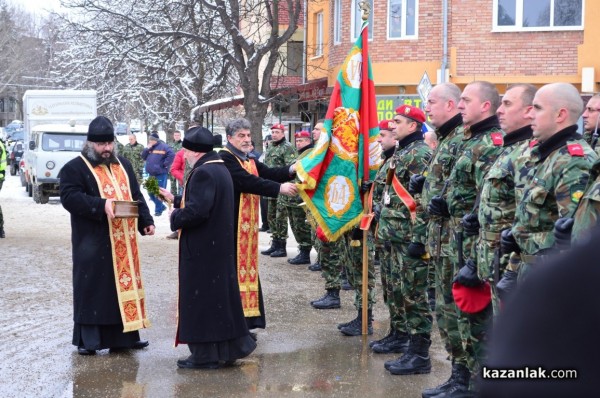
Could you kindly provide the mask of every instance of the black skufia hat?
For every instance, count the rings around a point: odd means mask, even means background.
[[[115,139],[113,124],[109,119],[104,116],[98,116],[92,120],[88,127],[87,140],[93,142],[113,142]]]
[[[196,152],[206,153],[213,150],[214,144],[214,140],[213,135],[211,131],[203,127],[194,127],[185,132],[185,137],[182,144],[183,148]]]

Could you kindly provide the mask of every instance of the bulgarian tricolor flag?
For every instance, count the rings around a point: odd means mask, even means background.
[[[322,133],[319,140],[309,154],[302,158],[297,165],[296,171],[300,179],[299,192],[324,235],[329,241],[335,241],[344,233],[358,224],[363,216],[363,204],[361,200],[359,188],[363,178],[372,182],[381,164],[381,149],[376,141],[379,134],[374,85],[368,53],[368,23],[364,21],[361,34],[350,51],[341,68],[333,90],[324,124],[327,133]]]

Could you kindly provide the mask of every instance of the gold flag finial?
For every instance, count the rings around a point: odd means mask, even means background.
[[[369,17],[371,10],[370,2],[366,0],[363,0],[359,2],[359,7],[362,12],[362,19],[363,21],[367,21]]]

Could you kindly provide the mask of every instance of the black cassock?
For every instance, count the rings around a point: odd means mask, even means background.
[[[93,174],[81,158],[77,157],[68,162],[60,171],[60,194],[62,205],[71,215],[73,270],[73,283],[74,323],[73,344],[87,349],[124,348],[130,347],[139,340],[139,332],[122,333],[123,327],[116,290],[108,220],[104,210],[106,199],[101,198],[97,184]],[[139,187],[134,170],[127,159],[118,157],[128,175],[132,199],[139,201],[138,231],[143,235],[143,229],[154,222]],[[88,159],[93,167],[98,164]]]
[[[239,164],[237,156],[227,151],[220,151],[219,153],[230,173],[233,181],[234,189],[235,211],[235,236],[237,240],[237,232],[239,208],[240,197],[241,193],[246,193],[275,198],[279,195],[280,183],[289,181],[295,177],[289,174],[289,166],[285,166],[276,168],[271,168],[254,159],[259,176],[251,175]],[[259,308],[261,315],[256,317],[247,317],[246,319],[249,329],[260,328],[265,328],[266,324],[265,316],[264,303],[259,275]],[[229,144],[227,148],[232,149]]]
[[[234,234],[234,194],[231,176],[218,154],[211,150],[196,162],[185,185],[184,206],[179,207],[181,201],[178,196],[175,201],[176,208],[171,215],[171,230],[181,229],[179,244],[179,319],[176,342],[188,344],[193,355],[193,361],[197,363],[220,361],[229,361],[245,357],[253,351],[257,344],[250,336],[244,317],[237,277],[235,256],[236,250]]]

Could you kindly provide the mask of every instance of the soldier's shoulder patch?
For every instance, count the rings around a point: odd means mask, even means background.
[[[494,146],[502,146],[503,144],[503,137],[502,133],[498,132],[493,132],[495,133],[491,133],[490,136],[492,140]]]
[[[534,139],[529,142],[529,147],[532,148],[538,144],[538,141]]]
[[[571,191],[571,199],[573,203],[579,203],[584,194],[585,193],[581,190]]]
[[[568,151],[571,156],[583,157],[584,155],[584,151],[582,145],[578,143],[573,143],[575,144],[568,144],[567,147]]]

